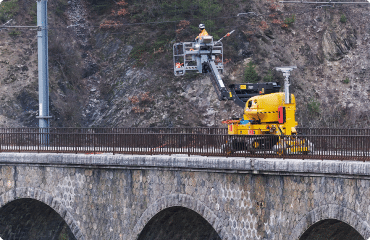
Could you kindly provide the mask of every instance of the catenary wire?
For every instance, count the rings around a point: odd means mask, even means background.
[[[129,23],[111,24],[113,25],[107,24],[103,26],[107,27],[115,27],[136,26],[151,25],[158,24],[162,24],[177,23],[184,20],[191,22],[197,21],[198,22],[203,21],[201,20],[203,19],[195,18],[191,18],[189,19],[174,20],[164,21],[142,22],[136,23]],[[320,10],[325,9],[325,7],[330,7],[325,5],[326,6],[320,6],[310,9],[304,10],[299,12],[295,11],[283,12],[274,12],[280,15],[303,14],[305,13],[312,12]],[[0,29],[15,28],[31,29],[33,30],[39,28],[39,26],[0,26]],[[214,17],[208,17],[207,15],[207,17],[202,20],[230,19],[237,18],[241,18],[238,16]],[[76,27],[80,27],[79,23],[78,24],[72,25],[64,27],[48,27],[48,29],[64,29]],[[253,15],[256,17],[263,17],[268,16],[272,13],[270,11],[269,13],[255,14]],[[101,28],[102,26],[100,25],[94,25],[90,26],[87,27],[91,28]],[[357,1],[352,3],[357,4]],[[337,5],[340,6],[342,5]]]

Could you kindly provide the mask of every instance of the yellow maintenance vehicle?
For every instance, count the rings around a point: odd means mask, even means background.
[[[228,124],[228,134],[233,136],[240,135],[249,135],[249,138],[232,138],[225,146],[225,151],[230,152],[245,150],[252,152],[261,151],[272,151],[279,154],[294,154],[298,153],[307,154],[313,151],[313,144],[307,140],[298,136],[296,128],[298,124],[295,119],[296,104],[294,95],[289,93],[289,72],[296,67],[285,67],[276,69],[282,71],[285,77],[285,84],[284,82],[285,91],[281,92],[266,94],[257,95],[247,100],[244,109],[243,118],[223,121],[223,123]]]
[[[214,42],[212,36],[206,36],[195,42],[174,43],[174,70],[175,76],[183,75],[188,71],[197,71],[200,73],[209,73],[212,82],[218,95],[219,100],[232,100],[239,106],[244,108],[243,117],[239,119],[235,119],[223,121],[223,123],[228,125],[228,133],[230,137],[227,142],[223,145],[223,151],[230,153],[241,151],[247,151],[251,152],[266,151],[282,154],[307,154],[313,151],[313,144],[306,139],[299,137],[296,130],[297,123],[295,119],[296,104],[294,95],[289,93],[289,80],[290,72],[297,67],[293,66],[276,68],[276,70],[281,71],[285,77],[284,88],[284,92],[279,92],[280,86],[276,82],[262,83],[253,83],[231,84],[227,90],[220,75],[223,71],[223,49],[221,41]],[[229,36],[232,32],[225,36]]]

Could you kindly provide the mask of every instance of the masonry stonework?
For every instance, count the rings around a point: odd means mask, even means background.
[[[63,219],[75,238],[81,240],[115,239],[136,240],[149,221],[163,211],[172,207],[182,207],[190,210],[205,219],[221,239],[298,239],[309,227],[323,219],[336,219],[348,224],[353,228],[365,239],[370,238],[370,165],[362,162],[342,162],[338,161],[261,159],[189,157],[183,156],[75,155],[71,154],[19,154],[1,153],[0,158],[0,209],[23,199],[34,199],[53,209]],[[2,216],[0,210],[0,230]]]

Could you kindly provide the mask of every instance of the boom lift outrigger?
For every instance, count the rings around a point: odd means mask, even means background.
[[[228,124],[228,132],[231,137],[224,146],[224,150],[230,153],[243,150],[252,152],[261,151],[272,151],[279,154],[288,153],[302,153],[306,154],[313,151],[313,145],[308,140],[299,138],[295,128],[298,124],[295,120],[295,115],[296,105],[294,95],[289,93],[289,77],[290,73],[295,67],[287,67],[277,68],[278,71],[282,71],[285,78],[285,93],[279,92],[280,87],[277,82],[257,83],[246,83],[229,85],[229,91],[225,86],[220,75],[223,71],[223,47],[221,40],[214,42],[212,36],[203,36],[199,41],[175,43],[173,47],[174,72],[175,76],[183,75],[188,71],[197,71],[200,73],[208,73],[215,88],[219,100],[233,100],[236,104],[244,109],[243,118],[235,120],[227,120],[222,122]],[[224,36],[229,36],[233,31]]]

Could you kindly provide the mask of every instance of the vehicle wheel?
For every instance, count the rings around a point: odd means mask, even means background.
[[[261,146],[261,144],[259,140],[254,140],[252,144],[252,149],[259,149]]]
[[[278,142],[277,144],[273,146],[272,150],[277,154],[281,156],[281,155],[285,155],[286,153],[286,145],[285,143],[281,144],[281,142]]]

